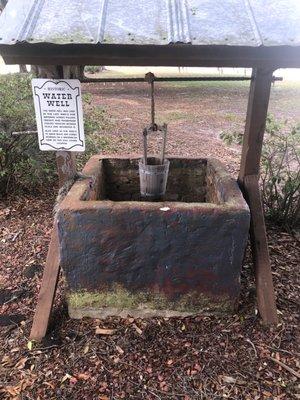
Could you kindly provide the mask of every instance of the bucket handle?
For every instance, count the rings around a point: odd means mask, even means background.
[[[160,131],[163,135],[163,144],[161,153],[160,160],[161,165],[163,165],[165,160],[166,143],[167,137],[167,124],[164,124],[161,126],[154,124],[147,128],[144,128],[143,133],[143,137],[144,157],[144,165],[147,165],[147,159],[148,135],[151,133]]]

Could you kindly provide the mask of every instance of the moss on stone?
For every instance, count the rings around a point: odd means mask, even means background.
[[[94,292],[82,291],[71,292],[68,297],[69,304],[72,308],[81,309],[89,307],[96,308],[112,307],[118,309],[142,309],[146,308],[156,310],[172,310],[182,312],[194,312],[205,310],[224,313],[233,309],[232,301],[228,298],[221,297],[217,299],[212,299],[196,292],[192,292],[182,296],[177,301],[172,301],[162,294],[150,292],[138,292],[132,293],[125,289],[120,285],[116,285],[111,289]]]

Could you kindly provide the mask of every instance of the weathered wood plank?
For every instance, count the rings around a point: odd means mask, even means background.
[[[260,162],[270,94],[273,70],[271,69],[258,68],[253,71],[249,95],[246,121],[239,177],[239,182],[248,201],[251,213],[251,225],[250,234],[256,280],[257,298],[259,311],[264,323],[269,324],[277,323],[277,314],[268,248],[263,210],[259,189],[259,178]]]
[[[39,341],[46,335],[49,319],[53,304],[60,268],[59,244],[57,222],[54,222],[50,243],[43,275],[40,291],[38,298],[37,305],[33,321],[33,323],[29,339]]]
[[[264,323],[267,324],[276,324],[278,321],[271,269],[267,240],[262,203],[261,200],[259,188],[259,181],[257,175],[249,175],[244,177],[244,192],[250,208],[251,216],[250,234],[252,251],[254,263],[258,306],[260,314]]]
[[[271,69],[262,69],[260,68],[253,71],[250,88],[247,112],[245,130],[243,142],[241,161],[239,176],[239,180],[243,181],[244,176],[249,175],[259,175],[260,161],[262,148],[268,108],[272,80],[273,70]]]
[[[64,151],[57,151],[56,154],[56,159],[57,169],[59,181],[59,188],[61,188],[68,180],[73,179],[75,174],[76,174],[76,157],[74,152]]]
[[[0,46],[2,56],[7,64],[36,64],[99,65],[146,66],[183,66],[206,67],[238,67],[251,68],[259,66],[265,66],[277,68],[300,68],[300,51],[299,46],[282,46],[258,47],[215,45],[210,46],[204,45],[200,46],[196,45],[177,44],[173,46],[159,45],[137,45],[85,44],[71,44],[59,45],[40,43],[20,43],[13,45]]]

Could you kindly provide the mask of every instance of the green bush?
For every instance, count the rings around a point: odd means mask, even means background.
[[[85,66],[85,69],[84,70],[86,73],[93,74],[99,73],[104,71],[105,69],[105,67],[101,66]]]
[[[43,153],[39,151],[37,137],[33,134],[25,134],[17,136],[12,135],[13,132],[36,130],[36,128],[31,87],[31,76],[23,74],[9,74],[0,77],[0,195],[4,195],[17,188],[28,191],[32,191],[53,180],[55,173],[53,166],[55,162],[55,157],[53,153]]]
[[[21,191],[34,192],[42,190],[45,186],[50,185],[57,181],[56,172],[55,152],[41,152],[38,147],[37,135],[33,134],[25,134],[13,137],[12,132],[28,131],[36,130],[36,126],[31,87],[31,76],[23,74],[9,74],[0,77],[0,196],[3,196],[14,191]],[[111,120],[107,115],[104,109],[98,106],[92,105],[91,95],[86,95],[83,100],[84,106],[86,142],[86,152],[78,157],[78,162],[80,166],[92,154],[101,151],[101,147],[109,145],[106,137],[102,138],[98,138],[97,133],[103,130],[108,131],[112,126]]]
[[[292,227],[296,227],[300,225],[300,124],[289,128],[286,121],[282,123],[278,122],[271,114],[267,116],[266,127],[266,132],[262,151],[261,168],[260,172],[262,197],[266,216],[277,223]],[[220,135],[226,144],[230,144],[234,143],[241,144],[243,136],[241,133],[233,132],[227,132]]]
[[[287,123],[281,124],[276,121],[272,116],[268,116],[265,139],[262,153],[261,172],[262,197],[266,215],[270,218],[278,223],[290,226],[295,227],[300,225],[300,124],[293,127],[287,132],[285,132]]]
[[[227,145],[236,144],[242,144],[243,139],[243,135],[241,132],[235,131],[232,132],[228,131],[223,131],[222,133],[221,131],[220,137]]]

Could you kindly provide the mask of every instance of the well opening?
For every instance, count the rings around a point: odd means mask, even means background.
[[[166,193],[162,201],[171,202],[200,203],[213,203],[218,204],[223,202],[217,192],[214,176],[214,171],[208,165],[207,159],[198,159],[170,158],[170,167]],[[125,201],[145,201],[140,194],[140,186],[138,170],[139,159],[121,159],[116,158],[112,159],[102,159],[102,180],[103,184],[98,194],[98,200]],[[155,159],[153,157],[149,159],[149,163],[154,163]]]

